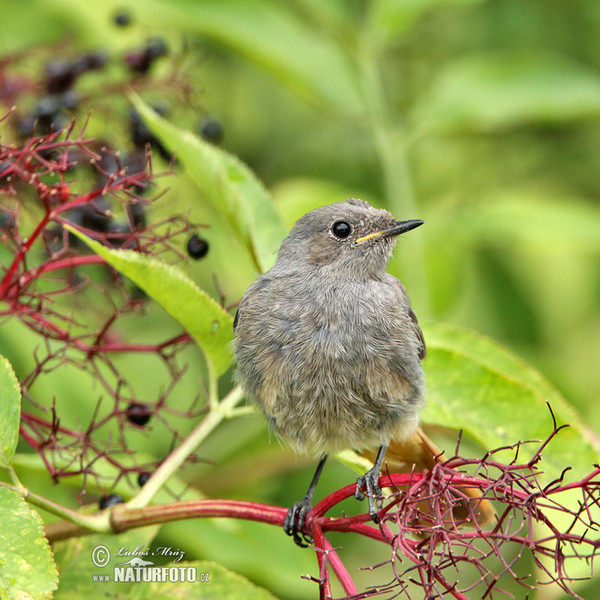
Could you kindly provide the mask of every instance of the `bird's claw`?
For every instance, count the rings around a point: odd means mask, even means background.
[[[305,523],[306,517],[312,508],[311,500],[308,498],[304,498],[304,499],[296,503],[288,510],[284,524],[284,532],[288,535],[293,536],[293,539],[296,544],[301,547],[307,547],[309,543],[313,540],[302,531]]]
[[[360,501],[364,499],[365,496],[367,496],[369,507],[369,514],[372,520],[376,523],[379,521],[378,512],[376,508],[376,504],[380,504],[380,498],[382,494],[381,489],[378,483],[379,475],[379,468],[370,470],[362,476],[357,479],[357,483],[355,493],[355,498]]]

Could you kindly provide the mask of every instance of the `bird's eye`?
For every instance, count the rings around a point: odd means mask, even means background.
[[[341,239],[347,238],[351,232],[351,226],[347,222],[343,221],[335,221],[331,227],[331,230],[334,236]]]

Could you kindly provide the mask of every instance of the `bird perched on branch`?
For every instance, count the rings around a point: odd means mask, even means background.
[[[252,284],[241,299],[234,323],[234,342],[239,378],[249,399],[261,408],[275,433],[298,451],[321,454],[321,459],[305,497],[288,511],[284,529],[300,545],[305,545],[301,536],[305,518],[312,505],[312,496],[328,454],[345,449],[378,449],[372,468],[357,480],[356,499],[368,498],[370,516],[377,521],[375,498],[381,495],[378,480],[386,450],[392,439],[401,442],[415,436],[416,444],[422,447],[418,432],[418,411],[424,402],[424,382],[421,362],[426,353],[424,339],[407,293],[401,282],[386,271],[397,237],[423,224],[421,220],[398,221],[387,211],[374,208],[365,201],[350,199],[313,210],[299,219],[280,247],[275,265]],[[423,451],[433,462],[432,449]]]

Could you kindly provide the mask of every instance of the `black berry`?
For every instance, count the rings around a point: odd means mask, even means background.
[[[198,260],[206,256],[208,252],[209,248],[208,242],[200,237],[196,233],[190,237],[187,246],[187,251],[190,257],[194,259]]]
[[[144,486],[151,476],[151,473],[147,472],[140,472],[138,475],[137,481],[139,486],[142,487]]]
[[[167,150],[148,128],[137,111],[132,110],[130,114],[131,136],[134,144],[138,150],[143,150],[147,143],[160,154],[160,156],[166,160],[170,160],[171,156]],[[153,106],[154,110],[163,117],[166,111],[161,107]]]
[[[14,215],[0,210],[0,229],[9,229],[14,227],[16,221]]]
[[[200,132],[202,137],[208,141],[215,143],[219,143],[222,141],[224,133],[223,128],[219,120],[213,117],[209,117],[202,123]]]
[[[144,205],[140,203],[132,203],[127,205],[127,212],[129,216],[131,223],[137,230],[145,228],[147,224],[146,210]]]
[[[131,17],[130,13],[124,10],[122,10],[114,14],[113,19],[114,24],[120,27],[128,27],[131,23]]]
[[[0,180],[5,179],[3,178],[8,177],[9,173],[9,168],[10,170],[13,164],[13,163],[7,160],[0,162]]]
[[[113,247],[121,247],[127,240],[131,235],[131,227],[129,222],[114,222],[110,224],[107,232],[108,236],[107,237]]]
[[[129,404],[129,405],[126,411],[126,416],[129,421],[134,424],[140,426],[146,425],[149,421],[152,415],[152,410],[148,405],[140,403],[133,402]]]
[[[77,58],[73,64],[73,69],[78,73],[82,73],[86,71],[103,69],[108,61],[108,58],[106,53],[102,51],[93,51],[84,54]]]
[[[136,51],[132,51],[125,56],[125,61],[129,68],[133,71],[139,73],[146,73],[150,66],[151,62],[148,58],[143,52]]]
[[[164,56],[168,54],[168,47],[164,39],[159,37],[148,39],[144,52],[152,60]]]
[[[39,99],[34,109],[34,118],[36,119],[40,132],[43,134],[58,130],[66,125],[66,120],[63,113],[63,108],[60,96],[48,95]]]
[[[101,510],[117,504],[124,503],[125,501],[121,495],[117,494],[109,494],[103,496],[99,501],[99,507]]]
[[[47,92],[52,94],[61,93],[69,89],[73,85],[79,74],[73,63],[62,59],[56,59],[46,65],[46,88]]]
[[[146,168],[146,155],[145,148],[143,149],[138,147],[125,158],[124,161],[123,166],[127,168],[128,174],[133,174],[145,172]],[[132,185],[134,192],[138,195],[142,195],[146,193],[151,186],[146,178]]]
[[[20,117],[19,117],[16,123],[16,127],[17,133],[20,138],[28,138],[34,135],[35,129],[35,118],[31,115],[25,115]]]
[[[78,206],[71,211],[69,215],[73,222],[91,230],[104,233],[109,230],[112,220],[112,214],[110,210],[110,205],[104,196],[100,196],[92,202]]]
[[[78,108],[80,100],[79,94],[74,90],[67,90],[61,95],[60,99],[60,103],[62,107],[69,111],[74,111]]]
[[[168,47],[165,41],[161,38],[154,38],[147,41],[146,46],[141,50],[134,51],[126,55],[125,61],[131,70],[143,74],[147,73],[154,61],[159,58],[168,54]]]

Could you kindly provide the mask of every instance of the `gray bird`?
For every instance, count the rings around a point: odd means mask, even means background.
[[[275,265],[252,284],[241,299],[234,323],[235,350],[238,366],[238,376],[248,398],[262,409],[274,432],[298,451],[320,453],[322,457],[305,497],[288,511],[284,529],[301,546],[305,518],[312,505],[312,496],[328,454],[344,449],[379,448],[374,466],[357,480],[356,499],[368,496],[370,516],[377,521],[374,497],[381,495],[377,481],[389,440],[407,439],[418,426],[418,410],[423,404],[424,385],[421,361],[425,356],[425,343],[407,293],[401,282],[385,271],[398,236],[423,224],[421,220],[396,221],[388,211],[373,208],[365,200],[349,200],[318,208],[301,217],[280,247]]]

